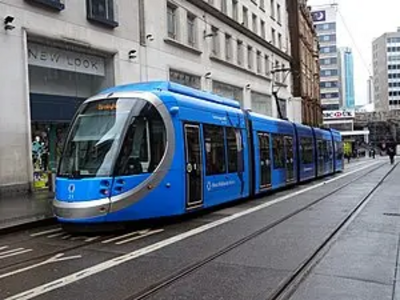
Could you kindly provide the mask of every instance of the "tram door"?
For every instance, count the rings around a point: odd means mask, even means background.
[[[289,182],[293,181],[294,179],[294,162],[293,143],[293,137],[285,136],[285,140],[286,168],[286,181]]]
[[[266,133],[258,133],[259,148],[260,172],[260,189],[264,189],[272,187],[271,186],[271,165],[270,142],[270,135]]]
[[[200,133],[200,129],[199,125],[193,124],[184,124],[185,143],[185,147],[186,153],[185,152],[186,175],[186,208],[200,207],[203,203],[203,185],[202,156],[201,142]]]

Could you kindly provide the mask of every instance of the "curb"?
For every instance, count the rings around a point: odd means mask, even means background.
[[[0,236],[28,229],[31,229],[39,227],[52,225],[56,224],[56,218],[54,217],[45,217],[42,219],[30,221],[23,223],[12,225],[8,227],[0,228]]]

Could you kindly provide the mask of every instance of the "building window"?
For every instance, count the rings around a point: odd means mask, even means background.
[[[274,169],[279,169],[284,168],[285,164],[284,159],[285,154],[284,147],[284,140],[283,136],[275,134],[272,135],[273,143],[273,159]]]
[[[253,32],[257,34],[258,30],[257,29],[257,17],[254,13],[252,16],[252,28]]]
[[[221,11],[225,14],[227,14],[227,0],[221,0]]]
[[[225,149],[224,140],[225,142],[224,133],[224,128],[220,126],[210,125],[203,125],[204,137],[205,146],[206,154],[206,176],[226,173],[226,168],[225,161],[226,163],[225,153]]]
[[[278,71],[279,72],[275,72],[275,81],[278,82],[280,81],[280,72]],[[279,61],[275,61],[275,65],[274,69],[277,70],[279,70]]]
[[[177,15],[177,7],[169,3],[167,5],[167,21],[168,37],[172,39],[176,39],[177,37],[177,25],[176,27],[177,18],[176,13]]]
[[[248,67],[250,69],[254,68],[253,67],[253,50],[251,46],[248,46],[247,51]]]
[[[242,65],[243,63],[243,42],[239,40],[237,42],[237,63],[238,65]]]
[[[274,0],[270,0],[270,4],[271,16],[270,14],[271,18],[275,19],[275,2]]]
[[[215,81],[213,81],[212,84],[212,92],[218,95],[229,99],[233,99],[237,101],[242,105],[243,105],[243,92],[242,88],[241,88],[221,82]]]
[[[257,51],[257,73],[261,73],[261,52],[259,51]]]
[[[281,78],[282,83],[284,83],[285,85],[287,77],[289,73],[286,71],[282,71],[286,73],[282,73],[282,80]],[[282,70],[285,70],[286,68],[285,64],[282,64],[281,66]]]
[[[269,116],[272,116],[272,100],[271,96],[255,92],[251,92],[251,107],[252,111]]]
[[[278,34],[278,45],[279,49],[282,49],[282,36],[279,32]]]
[[[170,69],[169,74],[169,80],[173,82],[197,89],[201,89],[201,80],[200,76],[193,75],[188,73],[172,69]]]
[[[187,15],[187,27],[188,43],[190,46],[195,47],[196,45],[196,17],[193,15],[189,13]]]
[[[275,32],[276,33],[275,29],[272,28],[271,31],[271,40],[273,45],[276,45],[276,36]]]
[[[208,2],[210,5],[214,5],[214,0],[208,0]]]
[[[236,21],[238,21],[238,0],[233,0],[232,3],[232,18]]]
[[[219,39],[218,28],[214,27],[212,27],[212,54],[216,56],[218,55],[219,51]]]
[[[249,27],[248,18],[248,10],[244,5],[243,8],[243,17],[242,15],[243,20],[242,25],[246,27],[247,28]]]
[[[260,20],[261,33],[261,37],[264,39],[266,39],[266,35],[265,22],[262,20]]]
[[[232,39],[230,35],[226,34],[225,37],[225,54],[226,60],[230,61],[232,58]]]
[[[36,4],[60,11],[64,9],[65,7],[64,1],[58,0],[24,0],[26,1],[33,4]]]
[[[317,24],[316,27],[317,31],[325,31],[332,30],[332,31],[336,30],[336,23],[326,23],[324,24]]]
[[[116,22],[114,12],[114,0],[87,0],[87,19],[113,28],[118,26],[118,22]]]
[[[281,23],[281,8],[280,4],[277,4],[277,21],[280,25]]]
[[[336,46],[330,46],[326,47],[321,47],[320,49],[320,53],[336,53],[337,51],[337,50]]]
[[[260,9],[265,10],[265,0],[260,0]]]
[[[266,54],[264,57],[264,70],[266,75],[269,75],[270,73],[270,65],[269,58]]]

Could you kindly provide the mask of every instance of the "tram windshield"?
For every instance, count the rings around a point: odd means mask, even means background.
[[[115,175],[128,175],[152,172],[161,160],[165,150],[165,129],[164,124],[156,108],[150,103],[141,99],[107,99],[86,103],[73,123],[60,164],[60,168],[58,176],[71,178],[94,177],[106,177]]]

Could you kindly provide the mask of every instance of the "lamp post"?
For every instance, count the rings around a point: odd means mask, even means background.
[[[279,101],[278,93],[282,86],[278,86],[277,89],[273,89],[276,87],[275,82],[275,76],[274,78],[275,73],[282,72],[287,72],[286,76],[288,75],[291,70],[290,68],[280,68],[282,69],[276,68],[278,69],[274,69],[271,71],[272,79],[272,94],[275,99],[276,104],[279,118],[282,119],[288,119],[283,117],[280,106]],[[286,77],[285,78],[286,80]]]

